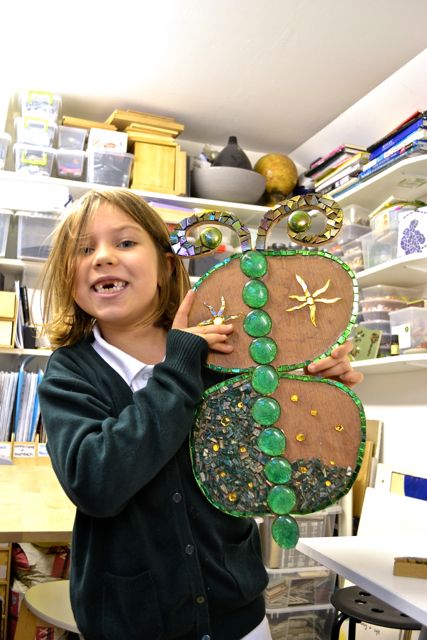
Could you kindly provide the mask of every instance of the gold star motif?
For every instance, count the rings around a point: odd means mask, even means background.
[[[288,308],[287,311],[294,311],[302,308],[308,305],[310,314],[310,319],[313,325],[316,326],[316,303],[321,303],[332,304],[342,299],[338,297],[333,299],[319,298],[317,297],[328,289],[331,280],[328,280],[325,285],[311,294],[304,280],[296,273],[296,278],[304,292],[304,296],[290,295],[288,297],[304,303],[303,304]]]
[[[239,318],[241,314],[231,315],[225,315],[225,306],[226,308],[225,300],[223,296],[221,296],[221,305],[218,311],[215,310],[214,307],[206,303],[203,304],[208,308],[210,312],[212,317],[207,320],[199,322],[197,326],[204,326],[213,324],[217,325]]]

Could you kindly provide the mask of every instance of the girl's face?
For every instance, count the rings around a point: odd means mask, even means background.
[[[98,321],[100,329],[129,329],[139,323],[157,306],[158,260],[156,247],[149,234],[122,210],[108,204],[102,204],[88,224],[83,237],[79,238],[79,247],[74,286],[74,299],[83,310]]]

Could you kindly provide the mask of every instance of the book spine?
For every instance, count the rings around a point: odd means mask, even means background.
[[[420,127],[425,127],[427,124],[427,120],[421,117],[417,120],[408,126],[398,132],[383,143],[371,151],[370,160],[372,160],[381,155],[390,148],[394,146],[399,142],[406,138],[410,134],[415,131]]]
[[[403,147],[406,147],[412,143],[423,139],[427,137],[427,128],[420,127],[411,133],[391,147],[378,156],[374,159],[370,159],[366,164],[364,168],[366,170],[371,167],[376,165],[379,162],[390,157],[394,153]]]
[[[411,143],[407,146],[402,147],[388,157],[379,161],[376,165],[362,171],[359,176],[359,179],[362,180],[385,168],[396,160],[401,159],[414,153],[423,153],[427,152],[427,141],[416,141],[418,142]]]

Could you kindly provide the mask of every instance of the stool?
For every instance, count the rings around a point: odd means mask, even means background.
[[[46,582],[38,584],[28,589],[21,604],[15,635],[15,640],[34,640],[37,627],[57,628],[72,632],[80,636],[72,612],[69,594],[69,580],[59,580]]]
[[[412,630],[421,630],[421,623],[406,615],[372,595],[357,586],[351,586],[338,589],[331,595],[331,602],[337,611],[334,620],[331,633],[331,640],[339,640],[340,629],[344,621],[348,619],[348,640],[355,640],[355,625],[361,622],[365,622],[382,627],[386,627],[400,630],[404,630],[403,640],[410,640]]]

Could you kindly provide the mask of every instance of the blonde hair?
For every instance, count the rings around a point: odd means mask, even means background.
[[[127,214],[149,234],[157,249],[159,278],[158,306],[149,317],[144,319],[143,324],[154,324],[170,329],[179,305],[190,286],[188,274],[181,260],[172,253],[170,244],[168,228],[159,215],[139,195],[124,189],[113,189],[99,190],[95,189],[88,192],[69,207],[54,233],[53,246],[42,275],[42,286],[44,294],[43,325],[43,333],[48,337],[52,348],[73,344],[90,334],[95,320],[78,306],[73,298],[79,238],[85,231],[88,223],[101,205],[108,204],[118,208]],[[171,274],[167,255],[174,255],[173,265]]]

